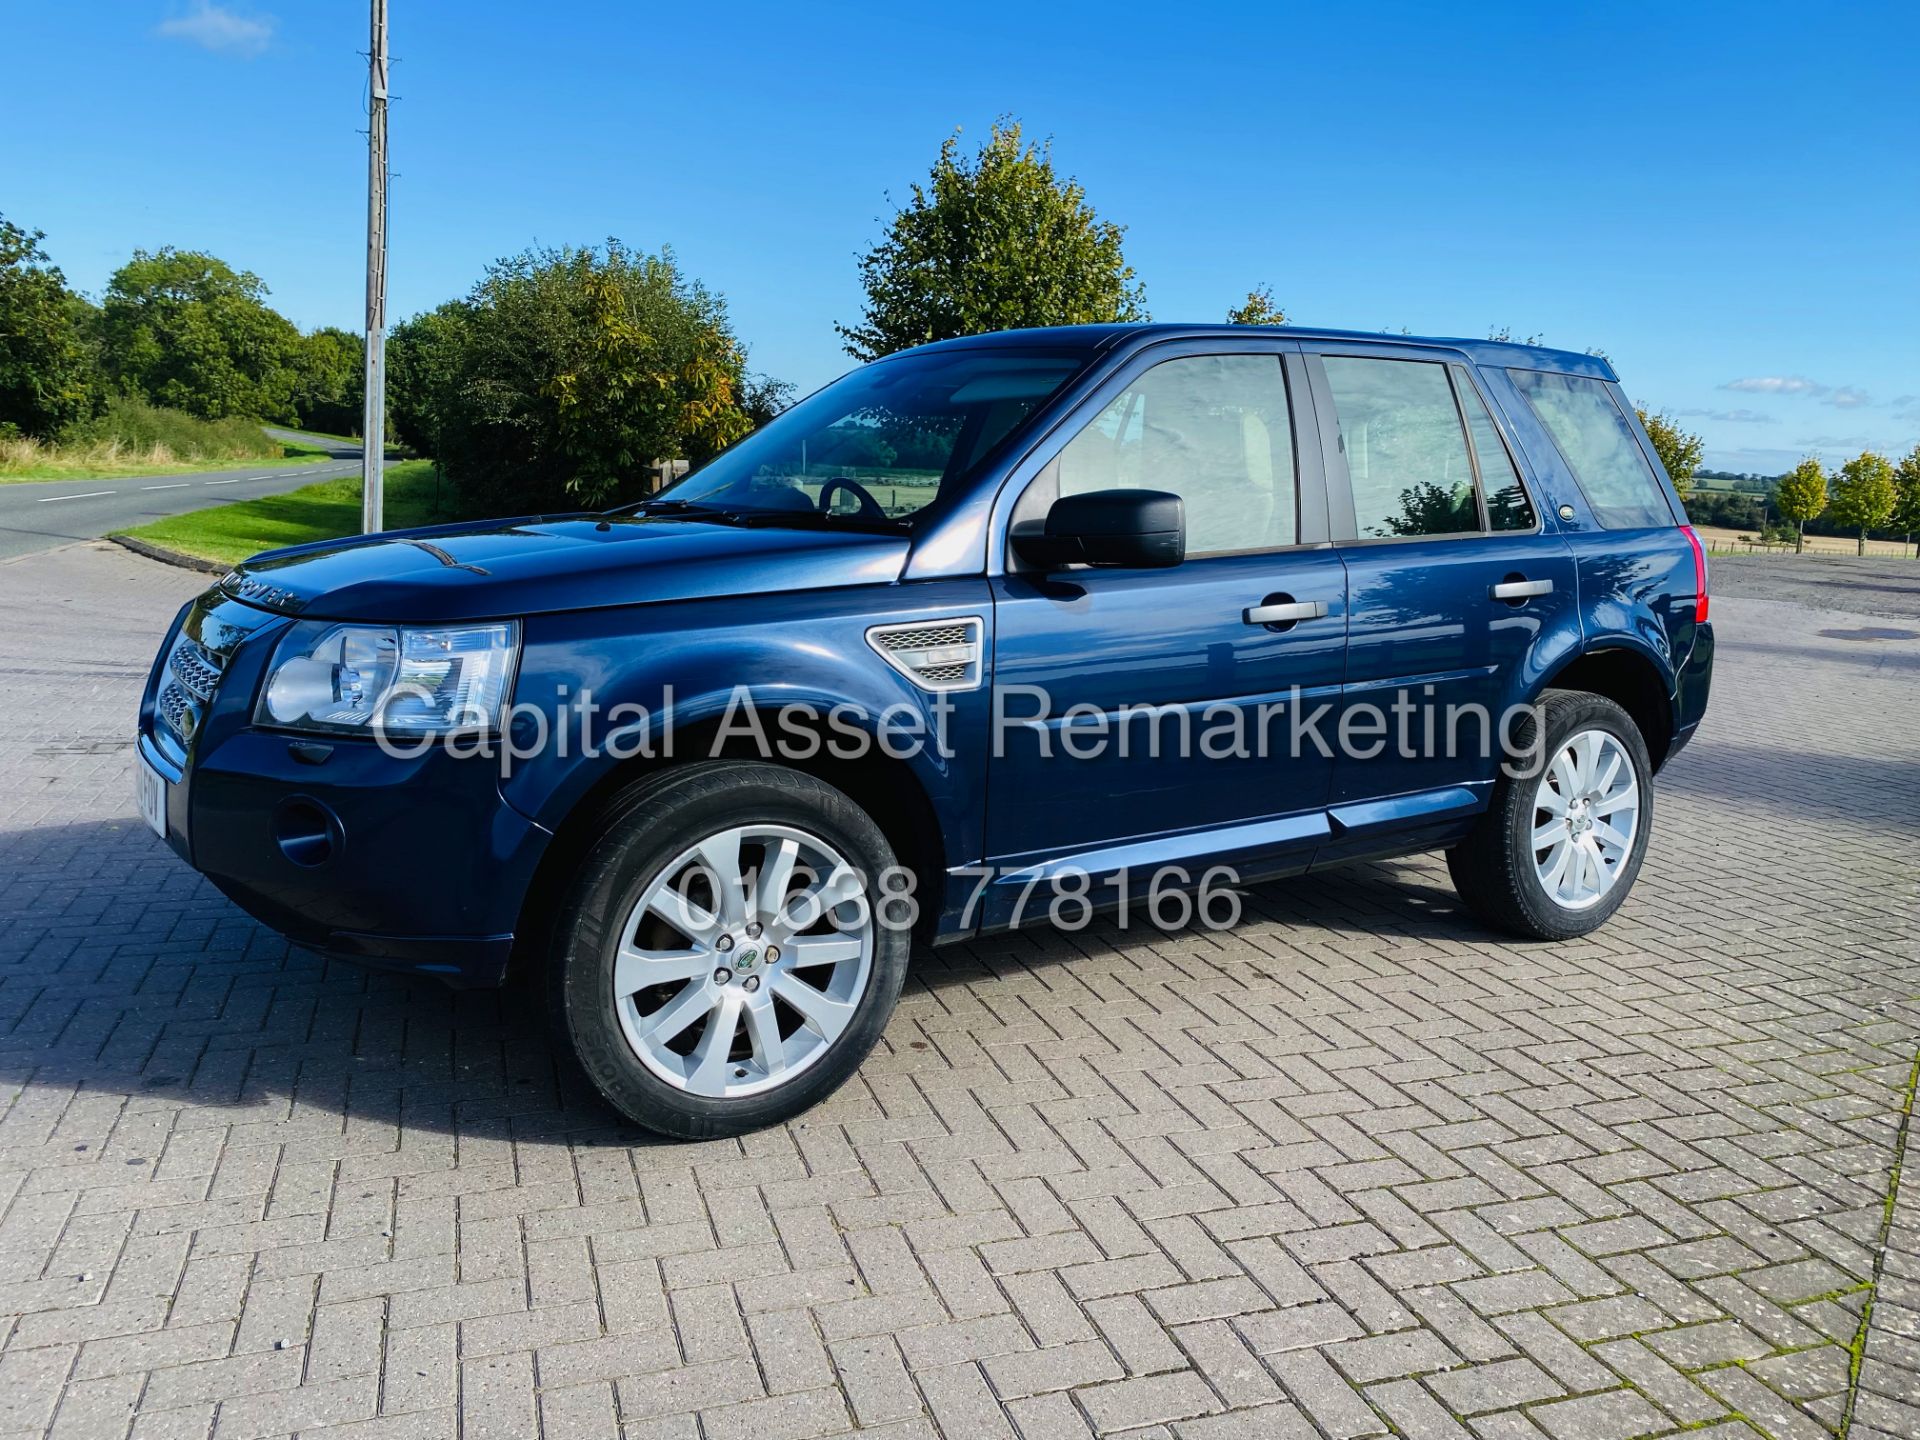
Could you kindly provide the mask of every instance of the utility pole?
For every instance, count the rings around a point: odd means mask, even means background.
[[[384,354],[388,189],[387,121],[388,97],[388,43],[387,0],[371,0],[371,24],[369,98],[369,161],[365,341],[365,405],[363,421],[363,533],[383,530],[384,399]]]

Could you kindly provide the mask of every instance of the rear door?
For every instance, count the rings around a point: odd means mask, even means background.
[[[1330,799],[1335,832],[1323,858],[1344,858],[1405,844],[1409,827],[1445,828],[1481,806],[1497,772],[1503,716],[1580,644],[1573,557],[1521,477],[1510,438],[1495,419],[1465,358],[1443,350],[1327,344],[1307,355],[1327,463],[1332,531],[1348,573],[1351,614],[1341,721],[1350,727],[1335,767]]]
[[[1008,572],[994,579],[997,732],[989,779],[988,857],[995,879],[982,920],[998,924],[1031,878],[1083,868],[1100,884],[1123,873],[1143,888],[1159,866],[1229,858],[1252,874],[1304,867],[1327,828],[1323,815],[1334,764],[1315,747],[1290,754],[1291,705],[1337,705],[1344,665],[1347,610],[1345,569],[1328,540],[1325,495],[1305,371],[1290,343],[1223,340],[1157,347],[1125,364],[1035,460],[1010,517],[1014,526],[1040,520],[1059,495],[1129,487],[1173,491],[1184,500],[1188,545],[1185,563],[1168,569],[1079,568],[1050,574],[1023,571],[1009,546]]]

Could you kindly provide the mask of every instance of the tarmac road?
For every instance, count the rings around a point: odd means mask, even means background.
[[[359,445],[321,440],[285,430],[269,430],[274,438],[327,446],[331,458],[325,462],[258,469],[229,469],[190,474],[0,484],[0,561],[79,540],[94,539],[157,519],[215,505],[285,492],[319,480],[359,473],[362,454]]]

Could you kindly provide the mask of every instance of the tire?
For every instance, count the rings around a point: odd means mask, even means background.
[[[1537,716],[1522,723],[1515,737],[1519,755],[1534,755],[1535,726],[1544,726],[1546,760],[1537,774],[1518,776],[1504,765],[1488,808],[1465,840],[1447,853],[1450,874],[1467,908],[1490,925],[1517,935],[1544,940],[1572,939],[1595,931],[1620,907],[1634,883],[1645,855],[1652,824],[1651,765],[1643,736],[1629,715],[1615,702],[1593,693],[1549,690],[1542,695]],[[1574,749],[1596,755],[1595,774],[1584,774]],[[1562,814],[1538,806],[1557,797],[1572,801]],[[1590,839],[1594,866],[1581,859]],[[1609,778],[1596,799],[1581,799]],[[1612,822],[1631,818],[1630,833]],[[1626,837],[1624,846],[1603,836]]]
[[[548,979],[550,1016],[563,1050],[571,1052],[596,1090],[622,1115],[651,1131],[688,1140],[731,1136],[787,1121],[829,1094],[853,1074],[881,1036],[902,988],[911,944],[905,927],[880,923],[878,886],[898,862],[882,831],[847,795],[813,776],[765,763],[722,761],[680,767],[635,785],[616,802],[560,909]],[[809,909],[808,876],[840,876]],[[731,858],[739,884],[717,884]],[[776,880],[785,852],[794,878]],[[847,927],[865,904],[865,929]],[[776,885],[787,899],[776,902],[763,893]]]

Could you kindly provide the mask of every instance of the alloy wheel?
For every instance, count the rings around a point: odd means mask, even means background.
[[[762,823],[721,830],[685,850],[649,880],[623,923],[613,976],[613,1001],[624,1036],[639,1060],[658,1077],[692,1094],[727,1100],[784,1085],[818,1061],[852,1022],[870,980],[874,959],[875,923],[862,876],[826,840],[795,827]]]
[[[1641,803],[1633,761],[1622,741],[1603,729],[1587,729],[1570,736],[1554,754],[1538,780],[1534,796],[1531,846],[1538,877],[1548,897],[1563,910],[1584,910],[1596,904],[1611,890],[1632,854],[1639,827]]]

